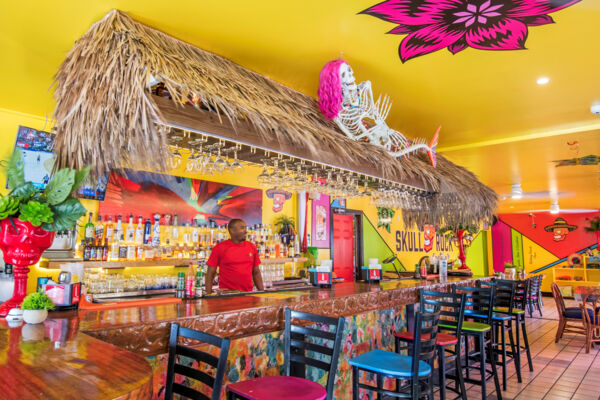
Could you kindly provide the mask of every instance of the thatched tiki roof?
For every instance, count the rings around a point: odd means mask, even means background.
[[[113,10],[91,27],[87,33],[76,42],[56,74],[56,107],[57,135],[56,139],[57,167],[79,168],[90,163],[98,175],[113,169],[132,167],[168,171],[168,139],[163,125],[168,124],[148,89],[152,77],[164,83],[177,105],[196,98],[218,112],[221,118],[234,126],[242,122],[252,126],[256,135],[266,143],[285,141],[302,148],[317,160],[323,148],[340,159],[352,159],[354,163],[376,166],[381,177],[400,182],[409,180],[422,182],[424,187],[437,193],[431,198],[431,208],[423,213],[407,210],[403,213],[406,222],[419,224],[441,222],[477,222],[490,218],[497,205],[497,195],[468,171],[439,156],[437,168],[432,168],[424,157],[414,156],[400,160],[391,157],[378,147],[348,139],[334,125],[323,118],[314,99],[212,53],[202,50],[135,21],[123,12]]]

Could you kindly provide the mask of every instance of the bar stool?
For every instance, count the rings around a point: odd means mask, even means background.
[[[430,381],[432,374],[431,366],[435,357],[438,326],[440,312],[428,313],[418,312],[415,319],[415,333],[412,352],[413,356],[408,356],[381,350],[373,350],[348,360],[352,368],[352,400],[359,400],[359,388],[378,393],[378,400],[384,395],[397,398],[421,399],[425,394],[429,399],[433,399],[433,386]],[[360,383],[359,376],[361,370],[376,375],[377,387],[364,383]],[[386,377],[396,380],[396,392],[384,389],[384,381]],[[401,386],[400,380],[410,382]]]
[[[465,308],[465,318],[462,329],[461,336],[465,338],[465,353],[466,363],[463,367],[466,371],[465,382],[476,384],[481,386],[482,390],[482,400],[487,399],[486,384],[487,381],[493,377],[498,399],[502,400],[502,395],[496,368],[494,345],[494,333],[492,329],[492,320],[494,301],[494,287],[485,288],[481,287],[465,287],[453,285],[452,288],[453,293],[463,293],[466,295]],[[476,341],[476,345],[479,349],[472,352],[469,351],[469,337],[474,337]],[[474,379],[470,377],[470,369],[479,369],[481,376],[480,380]],[[479,361],[479,367],[471,367],[470,360]],[[490,364],[491,370],[486,370],[486,363]]]
[[[461,333],[464,316],[465,295],[451,293],[420,290],[420,310],[424,312],[430,312],[439,307],[441,319],[438,326],[439,331],[437,335],[436,343],[438,358],[439,388],[440,400],[446,400],[446,389],[451,390],[466,400],[466,394],[460,361],[461,348],[459,338]],[[408,343],[414,342],[414,331],[395,332],[395,350],[397,354],[402,350],[408,350]],[[450,376],[455,382],[455,388],[446,387],[446,380]],[[442,330],[450,332],[442,334]],[[448,374],[454,370],[454,375]],[[450,350],[454,345],[454,351]]]
[[[196,399],[209,399],[206,395],[189,387],[174,382],[176,374],[190,378],[203,383],[213,390],[209,400],[216,400],[220,399],[223,378],[229,351],[230,339],[222,338],[206,333],[181,327],[177,324],[173,323],[171,327],[169,343],[169,350],[166,385],[165,392],[165,400],[171,400],[173,397],[173,393],[189,398]],[[209,344],[220,348],[220,353],[218,358],[206,352],[178,344],[179,337],[195,340],[205,344]],[[203,371],[186,366],[177,362],[178,356],[185,356],[207,364],[216,369],[214,377]]]
[[[232,400],[236,399],[259,400],[283,399],[294,400],[332,400],[334,386],[345,321],[342,317],[336,318],[294,311],[286,307],[285,312],[284,347],[284,360],[285,376],[267,376],[239,382],[227,385],[227,399]],[[306,364],[325,371],[328,375],[326,389],[318,383],[305,379]],[[332,332],[291,323],[292,319],[305,321],[334,327]],[[330,361],[323,361],[327,356]]]
[[[530,318],[533,317],[534,307],[536,308],[540,315],[540,317],[543,317],[542,311],[541,294],[541,287],[543,275],[537,275],[528,279],[529,283],[529,289],[528,294],[526,300],[527,306],[529,313]]]
[[[526,317],[525,310],[529,287],[529,282],[526,280],[515,280],[515,292],[512,313],[509,314],[509,310],[504,307],[497,307],[493,310],[498,313],[504,313],[511,316],[515,323],[516,327],[515,331],[516,335],[516,346],[517,352],[516,356],[518,371],[521,371],[521,354],[525,351],[528,361],[529,369],[532,373],[534,371],[533,367],[528,339],[526,329]],[[524,343],[522,347],[521,343],[521,335],[522,333]]]
[[[495,343],[493,344],[496,351],[497,356],[495,360],[497,365],[501,365],[503,376],[503,389],[507,391],[507,367],[508,363],[518,360],[518,353],[514,342],[512,313],[514,300],[515,286],[515,282],[511,280],[502,280],[496,279],[492,282],[486,282],[478,281],[478,286],[483,287],[495,286],[495,291],[494,302],[497,309],[506,309],[507,313],[502,313],[494,312],[492,316],[492,323],[494,331]],[[515,362],[517,377],[519,383],[523,382],[522,381],[520,364]],[[507,333],[509,340],[511,350],[507,352],[506,339]],[[501,357],[501,362],[496,361]]]

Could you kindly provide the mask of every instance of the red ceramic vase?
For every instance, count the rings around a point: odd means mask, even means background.
[[[0,317],[5,317],[11,309],[20,305],[26,295],[28,267],[38,262],[43,252],[52,245],[55,236],[55,232],[50,232],[45,230],[40,227],[33,226],[30,222],[25,222],[13,217],[12,222],[7,218],[0,221],[0,248],[3,253],[5,263],[14,264],[14,289],[12,298],[0,305]]]

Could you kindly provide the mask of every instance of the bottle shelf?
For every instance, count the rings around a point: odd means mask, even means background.
[[[130,267],[151,267],[174,266],[183,266],[183,267],[196,264],[199,260],[195,259],[163,259],[159,260],[129,261],[85,261],[81,260],[59,261],[40,260],[40,267],[51,269],[60,269],[61,264],[65,264],[78,262],[83,263],[85,269],[97,268],[112,269],[120,269]],[[303,262],[309,260],[304,257],[298,257],[296,258],[275,258],[261,259],[261,264],[279,264],[291,262]]]

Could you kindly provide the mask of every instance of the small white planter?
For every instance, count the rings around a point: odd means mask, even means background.
[[[26,323],[31,324],[37,324],[41,323],[46,320],[46,319],[48,315],[48,311],[46,310],[23,310],[23,319]]]

